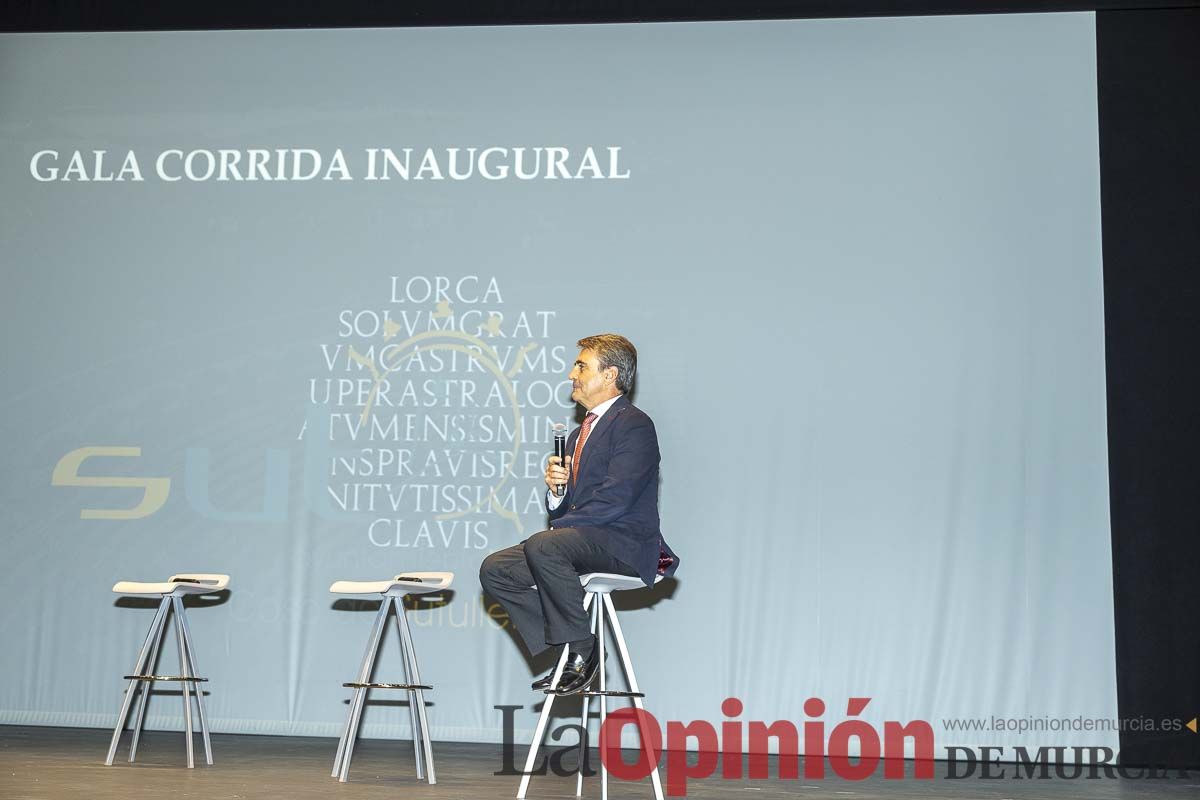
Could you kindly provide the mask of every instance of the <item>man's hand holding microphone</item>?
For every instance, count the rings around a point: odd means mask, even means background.
[[[557,423],[553,425],[554,437],[554,455],[548,459],[545,481],[553,496],[559,498],[565,496],[567,482],[569,478],[572,457],[566,454],[566,436],[567,428],[565,424]]]
[[[555,455],[549,457],[545,473],[545,482],[552,493],[557,497],[565,496],[566,485],[569,480],[572,456],[562,457]]]

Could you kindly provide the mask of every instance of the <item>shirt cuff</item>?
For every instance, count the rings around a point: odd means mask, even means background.
[[[562,503],[565,498],[556,496],[551,490],[547,490],[547,503],[549,511],[554,511]]]

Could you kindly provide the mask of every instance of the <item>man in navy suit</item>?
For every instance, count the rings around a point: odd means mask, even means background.
[[[504,606],[530,652],[535,656],[555,645],[568,647],[568,658],[555,692],[574,695],[588,687],[599,671],[598,651],[583,604],[584,592],[578,579],[582,573],[605,572],[636,576],[650,586],[658,575],[673,575],[679,560],[661,537],[657,502],[660,453],[654,424],[646,414],[628,401],[637,367],[636,349],[623,335],[603,334],[578,340],[581,350],[570,373],[573,399],[588,411],[583,423],[567,440],[566,458],[550,457],[545,474],[550,528],[514,546],[489,555],[480,567],[480,581],[486,592]],[[553,673],[533,683],[533,689],[549,689]],[[566,484],[565,497],[556,496],[556,488]]]

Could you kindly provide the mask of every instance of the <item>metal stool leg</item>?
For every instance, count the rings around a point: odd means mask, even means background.
[[[584,772],[587,761],[589,733],[588,727],[590,702],[590,696],[584,695],[582,699],[582,709],[576,794],[577,798],[582,796],[582,791]],[[591,624],[590,631],[597,636],[599,619],[598,614],[600,607],[600,603],[594,603],[592,607]],[[601,669],[605,668],[602,663]]]
[[[603,600],[608,611],[614,637],[630,691],[634,693],[640,693],[629,652],[610,596],[605,594]],[[651,776],[652,783],[656,800],[664,800],[659,772],[653,753],[645,736],[640,736],[642,748],[653,765]],[[644,711],[644,703],[641,697],[633,696],[633,702],[636,709]]]
[[[381,603],[381,607],[375,618],[367,649],[364,653],[360,666],[357,681],[363,684],[370,679],[367,675],[373,651],[372,642],[377,647],[379,639],[382,633],[382,627],[386,619],[387,609],[387,603]],[[352,712],[360,690],[355,689],[348,711],[342,735],[339,741],[331,777],[339,777],[342,759],[344,755],[346,742],[353,717]]]
[[[141,682],[141,694],[139,698],[128,762],[134,763],[142,731],[144,727],[145,715],[149,696],[155,683],[151,681]],[[165,613],[160,619],[152,648],[145,663],[144,668],[147,674],[153,674],[156,669],[161,653],[167,621]]]
[[[600,665],[599,670],[599,705],[600,727],[602,731],[607,718],[607,697],[604,693],[606,689],[605,647],[606,631],[606,621],[605,606],[598,597],[598,633],[597,638],[598,656]],[[608,794],[608,769],[601,758],[601,792],[602,800],[607,800]],[[608,593],[601,594],[603,600],[608,600]]]
[[[188,769],[194,769],[194,749],[191,698],[190,693],[194,685],[189,680],[180,680],[182,702],[184,706],[185,738]],[[177,610],[175,624],[180,670],[180,675],[184,678],[192,677],[188,665],[182,625],[179,620],[179,615]],[[173,603],[178,603],[178,598],[173,598]]]
[[[517,796],[517,800],[525,800],[526,795],[539,748],[547,727],[555,696],[552,692],[545,695],[545,700],[528,753]],[[564,644],[563,649],[551,680],[551,687],[556,686],[560,678],[565,665],[569,649]],[[593,594],[587,593],[584,599],[584,609],[589,610],[593,600]]]
[[[416,698],[416,705],[417,715],[420,725],[429,785],[436,784],[431,741],[428,724],[426,707],[422,688],[413,691]],[[418,663],[404,606],[401,598],[397,598],[397,618],[402,638],[403,649],[407,654],[410,661],[411,675],[414,684],[421,685],[421,680]]]
[[[182,598],[175,598],[176,608],[176,624],[182,628],[188,665],[192,676],[198,676],[199,672],[196,666],[193,643]],[[211,766],[213,762],[210,735],[204,703],[203,690],[198,684],[193,684],[195,694],[207,765]]]
[[[356,688],[351,704],[347,729],[345,735],[340,768],[337,774],[339,782],[346,782],[363,710],[369,689],[365,687]],[[364,683],[370,682],[379,646],[391,604],[389,597],[384,597],[377,616],[374,634],[364,658],[363,670],[359,682]]]
[[[423,780],[425,776],[424,771],[423,746],[421,732],[417,710],[419,700],[415,689],[408,690],[410,718],[417,780]],[[414,676],[410,664],[407,641],[404,636],[401,621],[401,616],[404,610],[404,596],[396,599],[397,610],[395,621],[402,657],[402,664],[405,683],[412,685],[418,682]]]
[[[108,767],[112,765],[122,732],[131,707],[136,686],[139,681],[131,680],[121,707],[105,763]],[[140,651],[132,674],[141,674],[153,639],[169,605],[169,598],[163,598],[156,615]]]

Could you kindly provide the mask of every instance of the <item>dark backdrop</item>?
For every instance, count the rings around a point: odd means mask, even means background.
[[[17,31],[321,27],[603,22],[1097,10],[1097,33],[1110,470],[1118,705],[1123,720],[1154,722],[1158,730],[1125,729],[1120,736],[1123,763],[1200,767],[1200,735],[1187,729],[1162,731],[1162,720],[1200,717],[1200,432],[1194,345],[1198,332],[1196,304],[1200,289],[1200,2],[931,2],[919,0],[807,0],[763,2],[570,2],[543,0],[474,3],[428,0],[389,4],[368,0],[323,3],[210,2],[206,4],[68,2],[36,3],[32,0],[0,0],[0,30]],[[1102,622],[1081,618],[1080,626]]]
[[[1098,14],[1098,70],[1110,472],[1119,712],[1125,717],[1194,719],[1200,714],[1200,433],[1195,349],[1200,282],[1200,8],[1146,11],[1110,11]],[[1120,738],[1124,762],[1200,766],[1200,735],[1186,730],[1173,732],[1125,731]]]

